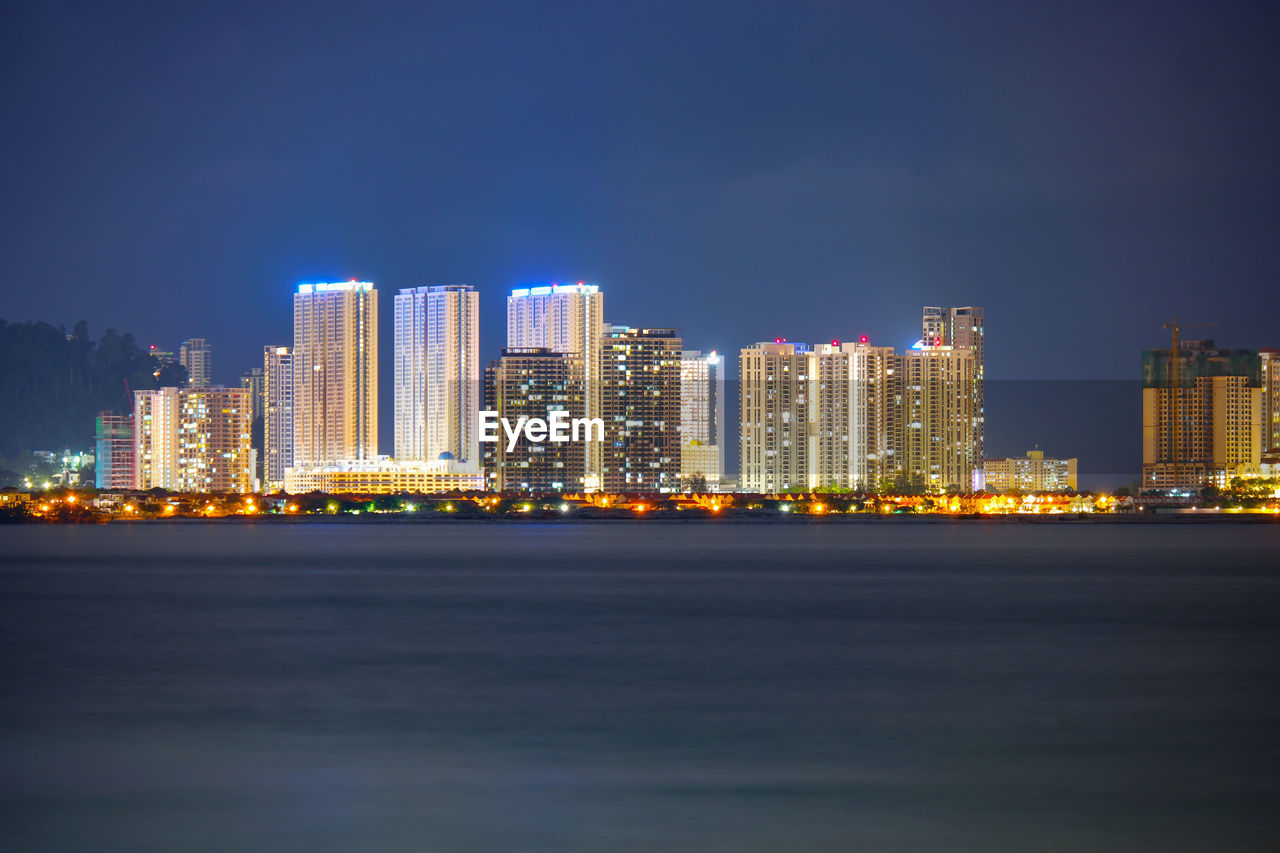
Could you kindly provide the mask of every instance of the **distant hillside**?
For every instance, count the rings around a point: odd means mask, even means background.
[[[86,322],[80,320],[71,332],[44,322],[9,323],[0,318],[0,456],[8,458],[25,451],[91,448],[94,436],[94,418],[100,410],[129,411],[130,405],[125,382],[132,391],[186,383],[185,369],[172,363],[162,367],[137,345],[132,334],[122,334],[109,328],[96,343],[90,338]]]

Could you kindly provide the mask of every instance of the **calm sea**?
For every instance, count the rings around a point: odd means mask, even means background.
[[[1280,526],[925,524],[194,524],[0,528],[0,641],[4,652],[0,725],[0,849],[7,851],[1260,851],[1280,848]]]

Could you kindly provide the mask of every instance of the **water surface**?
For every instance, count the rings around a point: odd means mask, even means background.
[[[1272,525],[752,524],[183,524],[0,528],[0,646],[4,655],[0,734],[0,849],[98,851],[348,850],[1235,851],[1276,849],[1280,795],[1280,527]]]

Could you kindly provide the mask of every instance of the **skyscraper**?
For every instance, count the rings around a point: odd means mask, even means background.
[[[681,479],[703,477],[710,488],[715,488],[723,473],[724,421],[724,388],[723,359],[715,351],[705,355],[699,350],[684,350],[681,355],[680,411]]]
[[[811,357],[813,457],[809,488],[832,488],[844,490],[874,490],[880,486],[890,456],[888,431],[891,425],[886,410],[884,390],[891,367],[892,348],[871,346],[865,339],[854,342],[834,342],[815,346]]]
[[[1272,348],[1264,348],[1259,351],[1260,363],[1261,407],[1261,452],[1271,454],[1280,453],[1280,350]]]
[[[395,457],[400,460],[436,461],[445,452],[455,459],[479,466],[477,426],[481,389],[479,364],[478,293],[470,285],[446,285],[402,289],[395,298]]]
[[[300,285],[294,299],[293,394],[294,465],[312,465],[342,461],[372,459],[377,455],[378,414],[377,317],[377,292],[371,282],[349,282]]]
[[[211,348],[205,338],[193,338],[181,343],[179,354],[179,361],[186,368],[188,375],[188,387],[198,388],[210,386],[211,377]]]
[[[155,390],[139,390],[134,392],[134,421],[133,434],[135,445],[134,463],[135,488],[142,490],[157,488],[177,490],[179,478],[178,460],[179,388],[163,387]]]
[[[975,456],[979,470],[984,455],[985,415],[985,334],[984,308],[969,306],[955,308],[927,307],[923,308],[922,327],[923,335],[921,343],[926,346],[950,346],[956,349],[967,349],[973,351],[974,363],[974,377],[971,392],[974,400],[973,411],[973,437]]]
[[[598,285],[557,283],[513,289],[507,304],[507,348],[545,348],[558,353],[577,354],[583,361],[586,417],[600,417],[600,344],[603,331],[603,295]],[[587,447],[587,487],[593,489],[599,486],[600,455],[601,449],[597,443]]]
[[[1178,351],[1177,387],[1172,384],[1174,355],[1170,349],[1144,351],[1142,367],[1143,422],[1143,488],[1197,490],[1208,485],[1227,486],[1232,478],[1257,476],[1260,472],[1263,437],[1263,405],[1262,358],[1257,351],[1218,349],[1211,340],[1182,340]]]
[[[877,488],[894,464],[893,409],[898,399],[890,392],[894,369],[892,348],[871,346],[865,339],[854,342],[833,342],[816,346],[780,341],[760,343],[741,351],[742,407],[742,487],[748,491],[779,492],[825,488],[868,490]]]
[[[97,416],[95,433],[96,443],[95,461],[96,465],[96,487],[101,490],[133,490],[135,483],[134,463],[135,449],[133,439],[133,416],[105,410]]]
[[[899,395],[893,414],[896,435],[895,463],[901,484],[931,492],[954,490],[967,492],[974,488],[975,469],[979,468],[975,435],[975,398],[972,391],[976,364],[974,351],[945,346],[918,345],[895,358],[895,389]]]
[[[172,491],[197,492],[248,492],[251,487],[249,417],[249,391],[238,388],[166,388],[134,391],[135,487],[142,490],[161,488]]]
[[[249,492],[252,487],[250,429],[251,400],[249,390],[240,388],[211,387],[183,389],[179,394],[177,491],[196,493]]]
[[[601,486],[605,492],[674,492],[680,489],[681,457],[681,338],[674,329],[636,329],[614,325],[602,338],[600,357],[600,401],[605,440],[601,452]]]
[[[264,368],[256,366],[240,376],[239,386],[249,392],[250,406],[250,432],[251,438],[250,465],[255,491],[263,479],[265,455],[264,412],[265,399],[264,384]]]
[[[525,419],[549,420],[551,411],[566,411],[570,419],[583,417],[585,407],[582,359],[578,355],[554,352],[546,348],[506,348],[488,372],[491,377],[492,409],[513,425]],[[493,487],[500,491],[549,492],[579,491],[583,488],[587,447],[599,441],[532,442],[523,434],[509,450],[507,436],[500,434],[496,442],[486,444],[491,462]]]
[[[292,386],[293,382],[291,348],[287,346],[265,346],[264,351],[263,382],[263,475],[264,487],[269,491],[279,490],[284,484],[285,470],[293,465]]]
[[[252,421],[263,416],[263,407],[265,402],[264,385],[264,367],[252,367],[249,371],[241,375],[239,382],[240,387],[250,392],[250,402],[251,408],[250,415]]]
[[[740,486],[745,491],[768,493],[809,488],[812,465],[811,452],[814,398],[811,380],[812,350],[807,344],[785,342],[780,339],[743,348],[740,353],[740,408],[741,463]]]
[[[872,346],[864,337],[855,345],[865,353],[866,365],[865,414],[867,435],[866,444],[866,485],[870,490],[882,491],[888,488],[900,470],[899,458],[901,443],[897,430],[899,420],[897,416],[902,400],[901,371],[898,366],[898,359],[892,347]]]

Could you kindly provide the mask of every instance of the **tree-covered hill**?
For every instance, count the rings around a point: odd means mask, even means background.
[[[101,410],[131,411],[131,401],[125,389],[149,389],[167,385],[185,386],[185,369],[176,364],[160,364],[138,346],[133,336],[108,329],[96,343],[90,338],[86,322],[80,321],[69,334],[64,327],[42,322],[9,323],[0,318],[0,456],[9,457],[30,450],[82,449],[92,447],[95,415]]]

